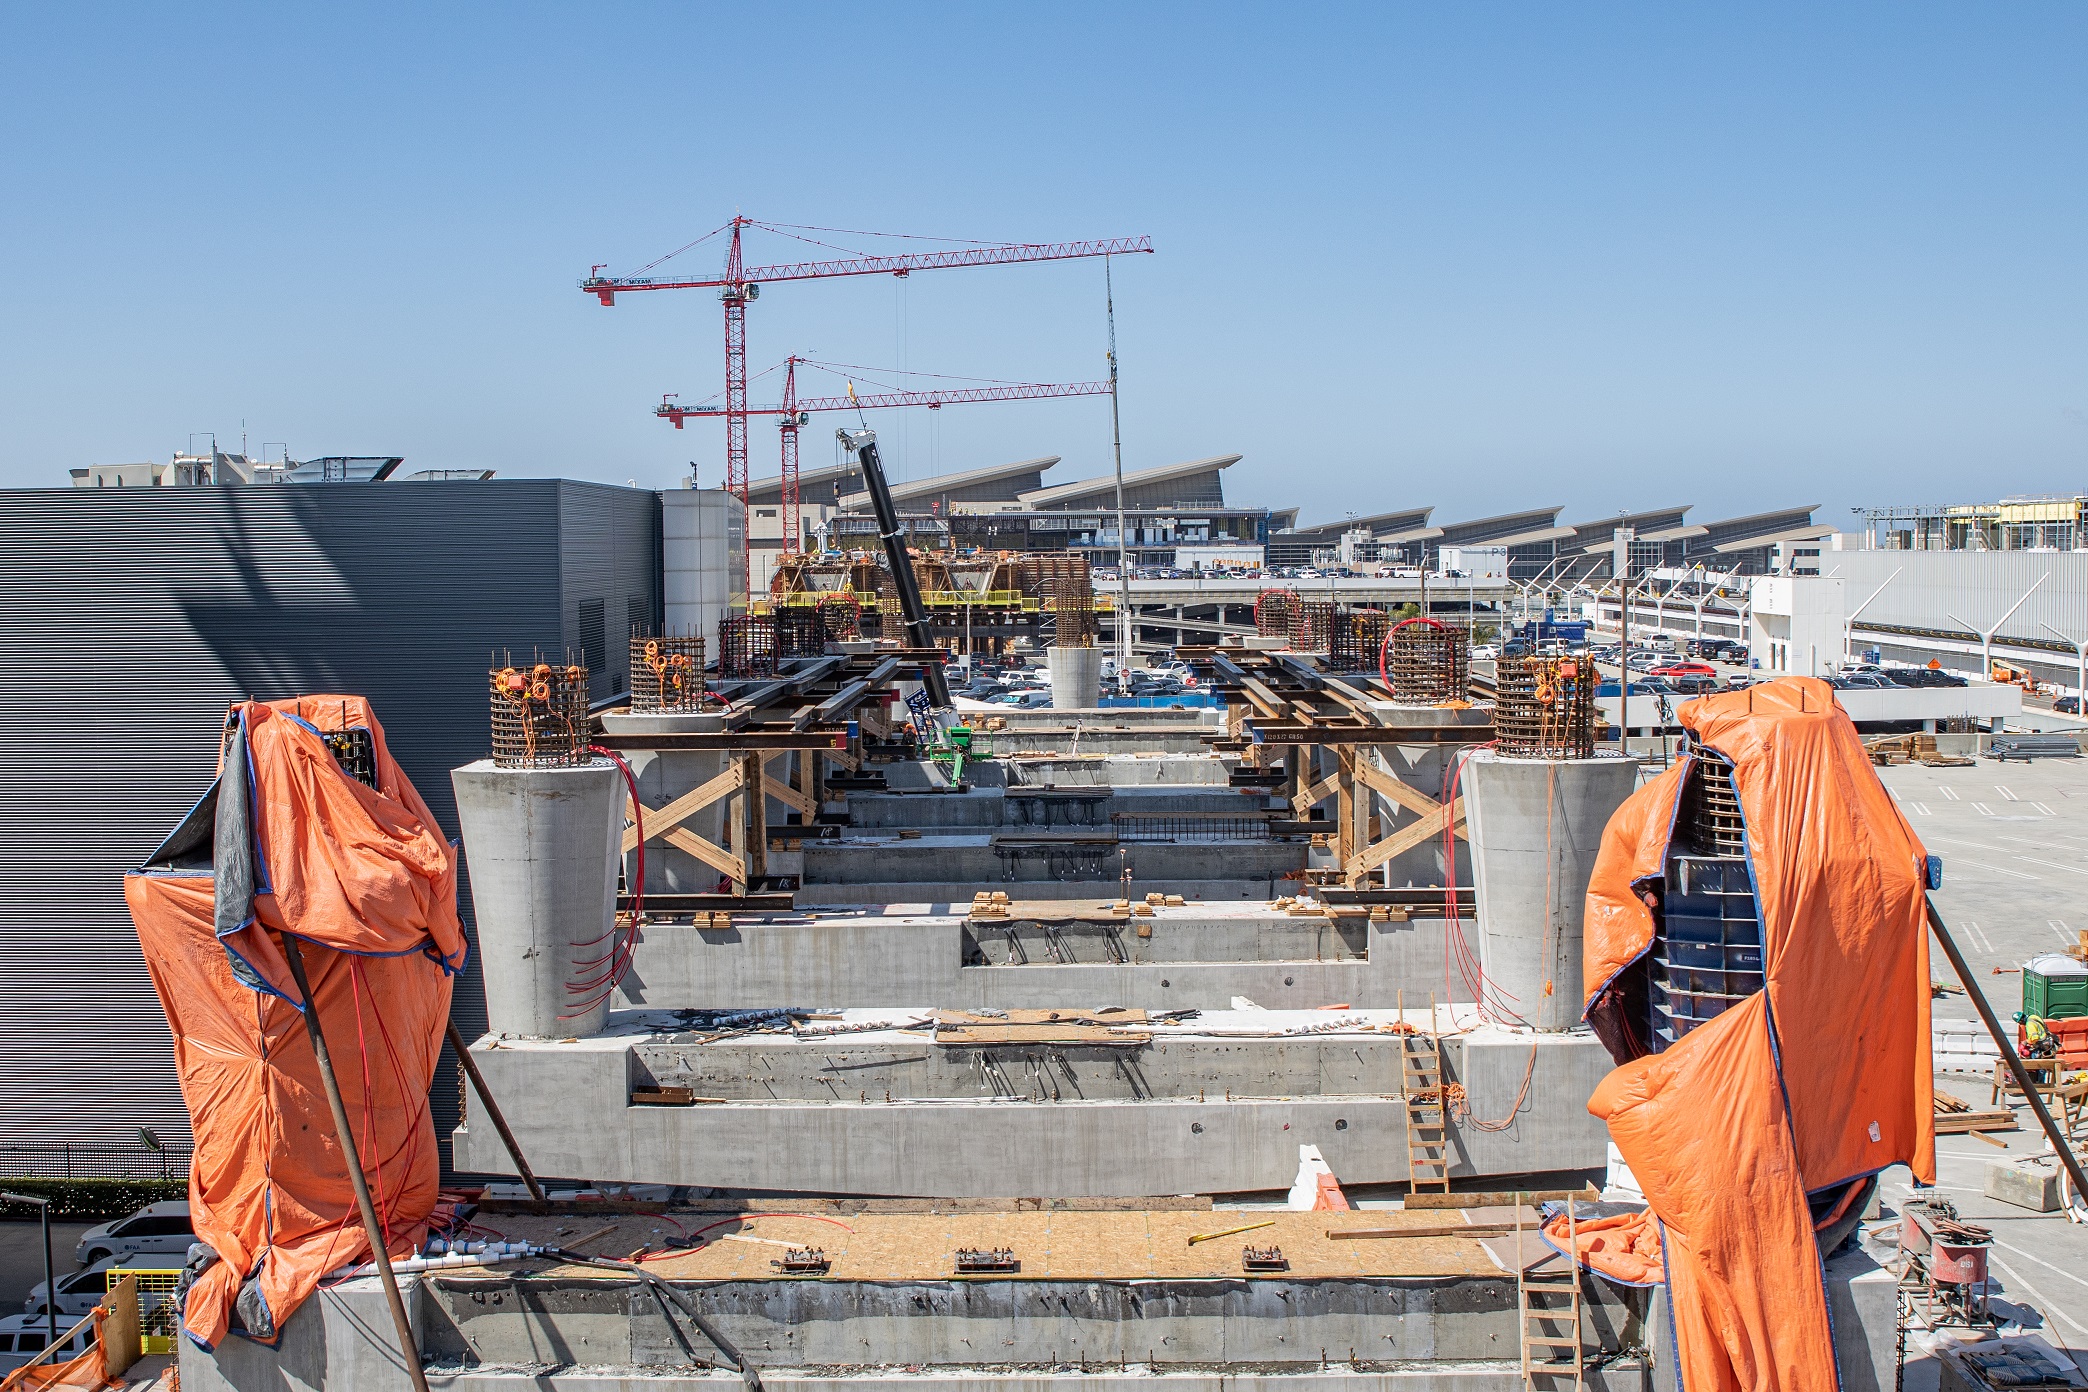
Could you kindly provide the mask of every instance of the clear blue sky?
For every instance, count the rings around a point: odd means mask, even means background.
[[[574,287],[594,261],[629,270],[743,211],[770,221],[1015,241],[1148,232],[1160,251],[1117,266],[1127,467],[1240,451],[1227,491],[1240,501],[1302,504],[1308,519],[1434,503],[1438,521],[1556,502],[1576,521],[1630,506],[1695,502],[1699,520],[1768,506],[1939,501],[2088,486],[2088,8],[2080,5],[1495,5],[252,7],[9,6],[0,66],[6,281],[0,291],[0,485],[62,484],[73,465],[165,457],[200,429],[315,453],[402,453],[410,463],[668,485],[695,459],[707,484],[723,470],[717,430],[673,431],[647,412],[666,390],[702,398],[722,385],[719,308],[709,292],[639,296],[605,311]],[[1099,262],[775,286],[749,312],[754,368],[787,355],[994,378],[1070,380],[1103,373]],[[1061,482],[1108,468],[1107,403],[1084,400],[890,413],[877,423],[906,476],[1055,452]],[[755,473],[774,472],[774,430],[755,425]],[[757,260],[792,259],[794,245],[771,237],[749,248]],[[809,435],[807,464],[831,457],[829,419]]]

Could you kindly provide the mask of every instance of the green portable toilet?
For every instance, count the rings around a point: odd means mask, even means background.
[[[2061,954],[2047,954],[2032,959],[2023,969],[2022,1008],[2025,1014],[2053,1020],[2088,1016],[2088,965]]]

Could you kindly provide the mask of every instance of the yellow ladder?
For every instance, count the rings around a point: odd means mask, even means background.
[[[1448,1117],[1438,1037],[1433,1033],[1434,1006],[1432,998],[1430,1032],[1401,1035],[1402,1070],[1402,1095],[1405,1101],[1406,1136],[1409,1161],[1410,1189],[1417,1192],[1426,1184],[1448,1193]],[[1400,1003],[1403,1022],[1403,992]]]
[[[1521,1368],[1526,1387],[1535,1392],[1551,1392],[1570,1383],[1576,1390],[1584,1387],[1584,1360],[1581,1339],[1581,1297],[1578,1262],[1544,1247],[1535,1261],[1525,1261],[1523,1206],[1518,1195],[1516,1255]],[[1577,1229],[1573,1200],[1567,1200],[1569,1251],[1577,1251]]]

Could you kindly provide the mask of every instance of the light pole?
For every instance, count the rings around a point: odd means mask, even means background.
[[[37,1207],[40,1212],[48,1326],[49,1333],[47,1347],[55,1346],[58,1340],[58,1294],[55,1287],[52,1253],[49,1210],[50,1200],[44,1197],[12,1193],[0,1193],[0,1200]]]
[[[1619,752],[1628,755],[1629,725],[1628,721],[1630,669],[1630,549],[1634,536],[1634,528],[1620,527],[1614,530],[1615,568],[1619,578],[1620,616],[1619,677]]]
[[[2076,695],[2077,705],[2075,714],[2079,715],[2088,714],[2088,641],[2072,639],[2057,629],[2040,621],[2040,626],[2075,648],[2078,663]]]
[[[1871,603],[1875,601],[1901,572],[1904,567],[1896,567],[1892,574],[1853,610],[1849,612],[1845,620],[1845,636],[1843,658],[1844,666],[1850,661],[1853,644],[1853,626],[1856,619]]]

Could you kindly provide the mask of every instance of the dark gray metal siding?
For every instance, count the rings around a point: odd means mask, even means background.
[[[564,579],[657,566],[657,495],[536,479],[193,489],[0,490],[0,867],[0,1141],[131,1141],[141,1125],[170,1140],[188,1135],[166,1031],[123,901],[120,882],[204,791],[215,770],[216,730],[228,701],[325,692],[356,692],[372,698],[393,753],[451,836],[457,835],[449,769],[486,752],[485,660],[501,648],[522,652],[569,642],[576,602]],[[467,1033],[484,1015],[475,969],[460,980],[455,1014]],[[433,1091],[444,1137],[456,1116],[457,1084],[446,1066]]]
[[[573,481],[559,482],[562,579],[565,596],[565,641],[576,657],[587,648],[593,698],[597,700],[629,690],[629,639],[632,616],[643,613],[648,626],[658,617],[662,582],[659,534],[659,504],[657,494]],[[591,650],[599,642],[603,648],[599,656]]]

